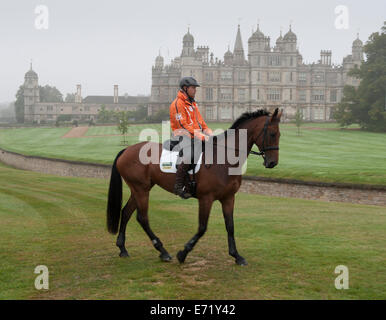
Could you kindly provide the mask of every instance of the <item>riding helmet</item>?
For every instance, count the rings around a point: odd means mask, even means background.
[[[189,87],[190,86],[200,87],[200,86],[196,80],[192,77],[184,77],[180,80],[180,84],[179,84],[181,89],[185,86]]]

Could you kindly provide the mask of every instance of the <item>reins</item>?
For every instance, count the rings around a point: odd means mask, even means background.
[[[263,128],[257,137],[258,139],[263,133],[263,138],[261,151],[257,152],[252,150],[251,149],[250,154],[261,156],[265,159],[265,152],[268,151],[275,150],[279,150],[279,147],[277,146],[271,146],[265,147],[265,142],[267,134],[267,131],[269,123],[269,116],[267,116],[265,123]],[[219,146],[223,146],[230,149],[241,152],[245,152],[245,151],[235,148],[228,147],[225,145],[220,145],[214,142],[211,143],[214,145]]]

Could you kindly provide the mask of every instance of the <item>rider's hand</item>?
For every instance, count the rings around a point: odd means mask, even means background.
[[[204,141],[209,141],[209,139],[210,137],[206,135],[205,135],[204,139],[206,140]]]

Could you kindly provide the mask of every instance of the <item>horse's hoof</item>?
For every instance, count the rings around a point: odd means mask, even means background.
[[[184,263],[186,256],[186,255],[183,251],[179,251],[177,254],[177,258],[180,263]]]
[[[160,257],[161,261],[166,262],[168,262],[172,260],[172,258],[169,254],[165,253],[167,254],[161,254]]]
[[[236,264],[241,266],[245,266],[249,264],[247,262],[244,258],[240,257],[241,258],[236,259]]]
[[[123,251],[125,252],[122,252],[118,255],[123,258],[128,257],[129,257],[129,255],[127,251]]]

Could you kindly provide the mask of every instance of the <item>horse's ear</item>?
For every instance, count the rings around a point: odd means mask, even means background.
[[[271,122],[275,121],[278,114],[278,108],[276,108],[272,116],[271,117]]]
[[[283,111],[283,109],[281,109],[277,117],[277,118],[279,122],[282,115]]]

